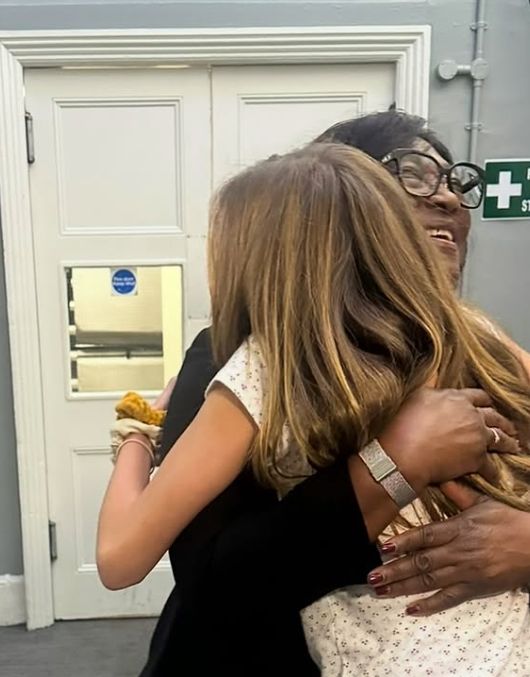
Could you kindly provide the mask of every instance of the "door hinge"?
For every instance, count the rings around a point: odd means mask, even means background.
[[[52,561],[56,560],[58,556],[57,549],[56,523],[53,521],[49,521],[49,539],[50,557]]]
[[[28,164],[32,164],[35,162],[34,145],[34,139],[33,118],[30,112],[26,112],[25,115],[26,142],[27,160]]]

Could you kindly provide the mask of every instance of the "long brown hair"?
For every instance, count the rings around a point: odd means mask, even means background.
[[[359,151],[339,144],[314,144],[304,149],[260,163],[234,177],[219,191],[212,204],[209,249],[214,354],[222,365],[251,332],[259,343],[266,369],[267,383],[263,421],[251,454],[252,467],[261,480],[277,486],[275,459],[286,423],[301,454],[316,469],[333,462],[339,449],[359,450],[382,431],[409,395],[435,377],[439,387],[479,386],[491,395],[497,409],[527,431],[530,420],[530,388],[517,359],[476,314],[465,311],[453,293],[438,254],[413,215],[409,202],[397,183],[383,167]],[[499,486],[492,486],[476,475],[470,481],[484,491],[518,507],[527,508],[519,475],[530,470],[529,457],[522,456],[495,456],[499,470]],[[431,513],[446,514],[452,510],[436,492],[426,501]]]

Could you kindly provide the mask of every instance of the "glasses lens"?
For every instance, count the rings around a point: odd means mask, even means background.
[[[411,195],[427,197],[433,195],[437,190],[440,180],[440,170],[435,160],[418,153],[410,152],[402,156],[399,160],[399,177],[402,184],[406,191]]]
[[[479,168],[472,165],[458,164],[451,169],[449,176],[449,186],[451,190],[459,196],[462,205],[471,208],[477,208],[481,203],[484,190],[484,182]]]

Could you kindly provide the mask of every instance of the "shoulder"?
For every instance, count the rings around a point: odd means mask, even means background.
[[[206,397],[216,385],[222,385],[230,391],[241,403],[258,426],[261,424],[265,381],[265,367],[262,352],[256,339],[251,334],[239,347],[227,362],[212,379],[206,390]]]
[[[488,317],[480,310],[463,305],[463,310],[479,324],[507,346],[518,359],[530,378],[530,354],[513,340],[502,328]]]

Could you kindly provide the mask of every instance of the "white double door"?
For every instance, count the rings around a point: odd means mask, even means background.
[[[185,347],[208,321],[209,313],[205,260],[208,202],[213,186],[248,163],[308,142],[333,122],[370,111],[386,109],[394,98],[394,66],[389,64],[360,64],[352,65],[194,68],[106,69],[36,69],[26,71],[26,108],[33,116],[35,161],[30,170],[34,254],[36,271],[49,506],[56,550],[52,568],[56,619],[159,614],[173,581],[168,562],[163,560],[142,584],[121,592],[107,592],[98,580],[94,556],[97,514],[111,470],[108,448],[114,401],[130,387],[152,394],[178,366]]]

